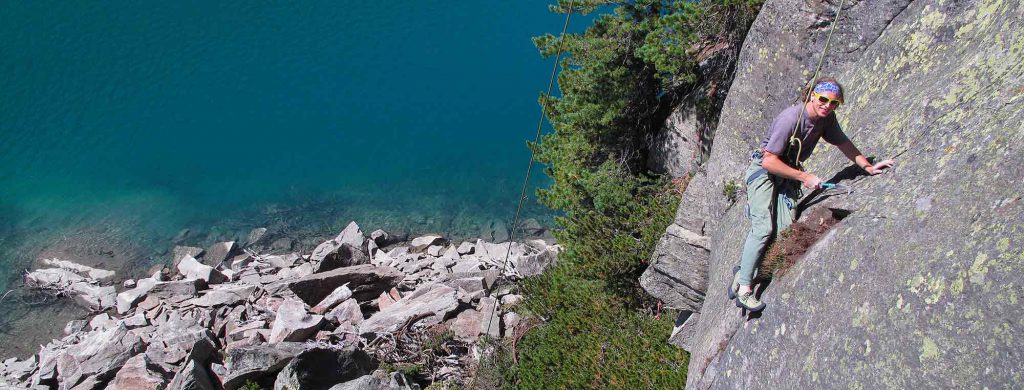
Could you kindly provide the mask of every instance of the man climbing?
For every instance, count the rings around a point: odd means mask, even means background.
[[[766,306],[754,295],[752,286],[756,265],[771,238],[778,232],[785,230],[795,220],[797,201],[802,195],[799,183],[809,189],[819,188],[822,183],[819,177],[803,169],[803,163],[812,153],[820,138],[824,138],[826,142],[837,146],[842,153],[870,175],[880,174],[894,165],[895,161],[889,159],[873,165],[845,135],[839,125],[834,112],[844,99],[842,86],[833,78],[822,77],[801,93],[802,102],[785,109],[773,121],[766,137],[761,144],[760,149],[751,154],[751,162],[744,175],[747,187],[748,214],[751,220],[751,228],[744,245],[739,266],[729,287],[728,297],[736,300],[736,305],[751,312],[759,312]]]

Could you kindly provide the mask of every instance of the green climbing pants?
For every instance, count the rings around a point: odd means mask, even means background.
[[[747,192],[747,213],[751,221],[751,227],[743,247],[738,275],[738,281],[740,285],[751,285],[756,266],[767,245],[774,235],[788,227],[795,220],[797,201],[800,197],[799,183],[777,177],[766,172],[762,166],[762,156],[760,152],[754,152],[751,162],[745,173]]]

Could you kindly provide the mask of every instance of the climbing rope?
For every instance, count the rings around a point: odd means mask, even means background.
[[[840,0],[838,8],[824,46],[818,60],[813,76],[808,81],[803,90],[804,91],[809,91],[813,83],[819,76],[825,58],[829,50],[833,34],[838,24],[843,8],[845,0]],[[786,152],[788,156],[789,148],[794,145],[798,148],[794,160],[795,164],[798,168],[803,165],[799,158],[802,153],[802,140],[797,137],[798,131],[802,132],[804,127],[803,119],[806,114],[802,109],[801,115],[794,126],[794,130],[791,134]],[[804,107],[810,100],[810,93],[805,93],[803,97],[803,101]]]
[[[527,197],[526,193],[528,189],[528,185],[535,159],[535,153],[531,148],[531,155],[522,187],[510,234],[509,243],[501,269],[503,274],[507,272],[507,267],[516,233],[519,226],[519,220],[523,205]],[[566,17],[559,37],[558,48],[550,76],[545,97],[551,96],[561,57],[564,51],[564,40],[574,7],[575,0],[571,0],[566,10]],[[544,105],[542,103],[541,111],[536,129],[534,144],[539,143],[545,117]],[[486,329],[490,330],[493,323],[494,314],[498,306],[498,302],[494,302],[487,317],[487,324]]]

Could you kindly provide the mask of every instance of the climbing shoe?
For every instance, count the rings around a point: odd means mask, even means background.
[[[728,299],[732,300],[736,298],[736,293],[739,289],[738,276],[738,271],[740,270],[740,266],[735,266],[733,269],[733,278],[732,282],[729,287],[727,293]]]
[[[747,310],[752,313],[759,312],[765,308],[765,304],[756,298],[752,290],[750,292],[738,294],[736,298],[736,306]]]

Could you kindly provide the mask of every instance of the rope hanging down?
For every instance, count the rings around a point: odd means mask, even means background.
[[[522,180],[522,188],[519,192],[519,204],[515,210],[515,217],[512,221],[512,230],[509,236],[509,249],[505,253],[505,259],[502,263],[502,272],[504,273],[508,268],[509,258],[512,254],[512,244],[515,240],[515,235],[516,231],[519,227],[519,215],[522,211],[522,205],[526,200],[526,190],[529,184],[529,176],[534,170],[534,163],[536,155],[532,149],[529,150],[529,163],[526,167],[526,176]],[[558,65],[562,57],[562,53],[565,49],[565,33],[569,27],[569,20],[572,16],[572,7],[575,3],[575,0],[571,0],[565,11],[565,23],[562,27],[562,31],[558,36],[558,51],[555,55],[555,62],[551,68],[551,77],[548,81],[548,92],[543,95],[546,97],[551,95],[551,91],[555,85],[555,78],[558,74]],[[544,127],[544,107],[542,104],[541,109],[541,117],[537,122],[537,133],[534,137],[535,144],[541,141],[541,131]],[[498,310],[498,302],[490,307],[490,312],[487,316],[487,325],[486,330],[490,330],[494,321],[495,311]]]
[[[526,193],[528,189],[528,185],[535,159],[535,154],[531,149],[531,155],[522,187],[516,211],[513,222],[509,240],[509,246],[504,260],[502,266],[502,272],[506,272],[508,261],[510,257],[512,247],[511,243],[514,241],[519,224],[520,215],[524,202],[527,198]],[[558,49],[552,69],[545,97],[551,96],[560,61],[560,58],[564,51],[564,40],[574,7],[575,0],[571,0],[566,11],[566,17],[563,27],[559,36]],[[536,130],[534,144],[539,143],[545,116],[544,106],[541,104],[541,111]]]
[[[813,87],[813,84],[818,78],[825,58],[829,50],[833,34],[839,22],[845,0],[840,0],[835,16],[824,46],[820,55],[812,78],[808,81],[803,90],[808,90]],[[797,132],[803,130],[803,113],[800,118],[794,126],[794,130],[791,134],[786,153],[788,156],[788,146],[797,145],[797,153],[794,160],[798,167],[802,165],[800,161],[800,156],[802,152],[802,140],[797,137]],[[803,104],[806,105],[810,100],[810,95],[808,92],[803,98]]]

